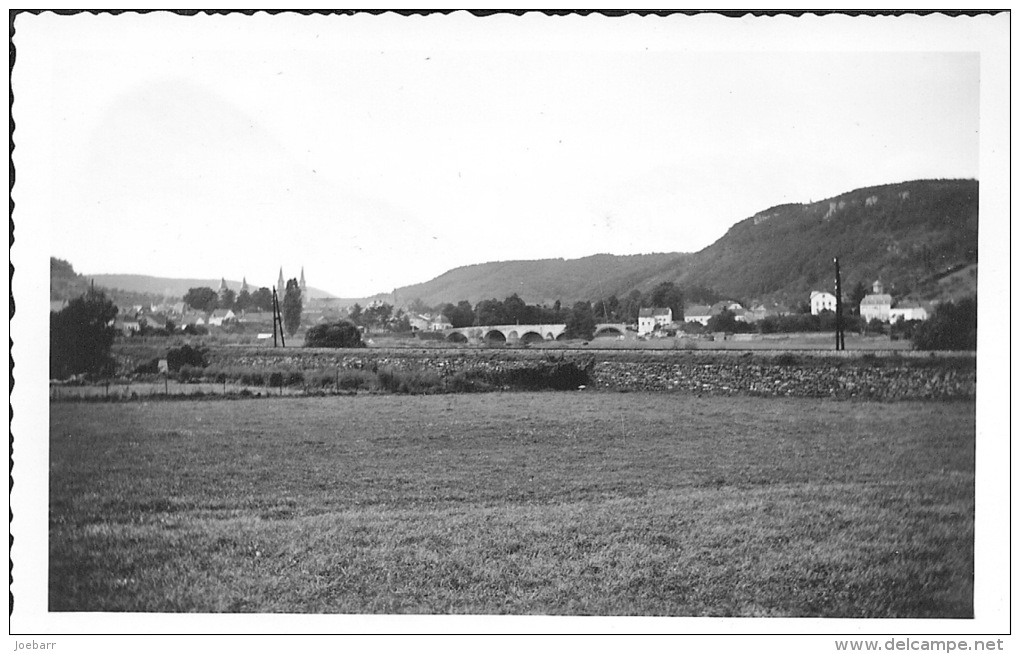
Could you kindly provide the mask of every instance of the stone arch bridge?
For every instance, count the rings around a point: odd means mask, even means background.
[[[557,340],[561,340],[566,330],[566,324],[515,324],[505,325],[477,326],[447,329],[443,332],[447,341],[454,342],[486,343],[493,344],[523,344]],[[605,323],[596,325],[595,336],[623,336],[626,332],[626,324]]]

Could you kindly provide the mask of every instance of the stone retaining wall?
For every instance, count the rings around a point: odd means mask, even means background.
[[[572,362],[590,372],[591,387],[602,390],[677,392],[719,395],[758,395],[762,396],[855,398],[878,400],[930,400],[973,399],[976,394],[976,371],[973,357],[839,357],[772,354],[723,354],[681,353],[649,356],[645,353],[559,353],[498,350],[462,350],[442,354],[434,351],[322,350],[216,351],[211,358],[213,364],[308,370],[396,369],[433,371],[444,378],[474,369],[501,370],[527,367],[549,360]]]

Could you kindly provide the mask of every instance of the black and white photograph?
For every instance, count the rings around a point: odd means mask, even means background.
[[[109,651],[191,646],[150,635],[229,634],[255,647],[254,635],[284,634],[329,648],[328,634],[682,634],[704,648],[743,652],[764,637],[788,651],[1008,650],[1010,628],[1009,237],[1009,12],[457,11],[10,11],[11,405],[10,648]]]

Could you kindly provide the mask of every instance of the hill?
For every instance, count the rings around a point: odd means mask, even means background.
[[[135,293],[142,293],[160,298],[169,297],[179,299],[185,295],[190,288],[203,287],[209,287],[215,290],[219,288],[221,279],[202,279],[194,278],[180,279],[128,274],[99,274],[87,276],[95,281],[96,285],[111,289],[115,289]],[[326,291],[308,286],[307,296],[314,298],[329,298],[334,296]],[[232,280],[226,280],[227,287],[235,291],[239,291],[242,281]],[[249,282],[249,288],[254,291],[263,285]]]
[[[402,301],[417,298],[430,305],[467,300],[474,304],[483,299],[503,299],[514,293],[530,304],[551,304],[557,300],[591,299],[616,294],[624,294],[637,287],[653,274],[665,274],[681,265],[688,254],[671,253],[621,256],[606,254],[599,254],[575,260],[555,259],[485,263],[456,268],[428,282],[397,289],[397,296]]]
[[[104,290],[111,299],[118,305],[144,304],[161,302],[168,298],[179,301],[192,288],[203,286],[218,289],[221,280],[191,278],[189,279],[168,278],[142,275],[112,274],[84,275],[74,271],[73,267],[69,262],[51,257],[50,286],[50,301],[69,300],[79,296],[86,292],[91,283]],[[308,286],[308,298],[334,298],[333,294]],[[241,281],[227,280],[227,286],[236,291],[240,289]],[[249,283],[249,287],[254,291],[259,285]]]
[[[978,182],[974,180],[920,180],[853,190],[818,202],[782,205],[766,209],[732,226],[722,238],[697,253],[669,253],[623,256],[601,254],[574,260],[557,259],[487,263],[456,268],[428,282],[396,289],[402,304],[417,298],[429,305],[465,300],[502,299],[516,292],[527,303],[571,302],[615,295],[622,298],[634,289],[645,292],[662,282],[674,282],[684,288],[689,300],[716,294],[745,302],[772,301],[788,304],[803,301],[812,290],[830,290],[833,284],[833,257],[839,257],[845,288],[881,279],[895,296],[934,300],[944,296],[948,286],[939,280],[949,271],[977,264]],[[970,267],[967,279],[976,280],[976,272]]]

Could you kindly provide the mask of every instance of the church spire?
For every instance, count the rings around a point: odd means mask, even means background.
[[[249,289],[246,281],[246,277],[242,277],[242,284],[239,292],[245,292],[249,291]]]
[[[285,286],[284,279],[282,271],[282,266],[280,269],[278,281],[277,286],[277,292],[281,294],[285,291]]]
[[[300,276],[299,287],[301,291],[302,295],[304,295],[306,290],[306,286],[304,270],[302,265]]]

